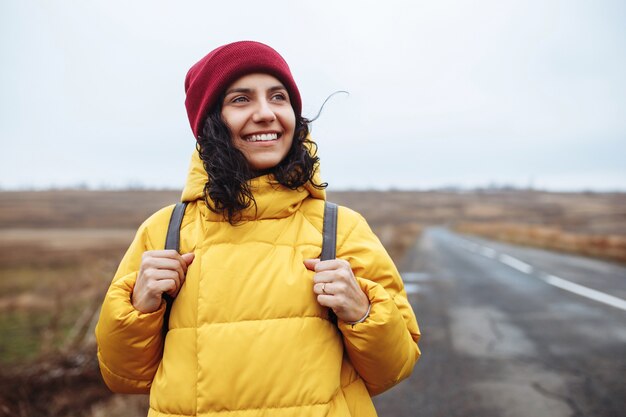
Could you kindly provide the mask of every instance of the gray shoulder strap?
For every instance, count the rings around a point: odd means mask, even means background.
[[[323,239],[321,257],[321,261],[335,259],[336,257],[336,247],[337,225],[337,219],[338,207],[335,203],[325,202],[323,226]]]
[[[180,251],[180,230],[185,212],[188,202],[180,202],[176,204],[171,215],[168,227],[164,249]],[[163,297],[167,303],[163,321],[163,334],[167,334],[169,327],[169,317],[174,299],[169,295],[163,292]]]
[[[179,251],[180,243],[180,229],[185,212],[188,202],[180,202],[176,204],[176,205],[172,213],[170,220],[166,237],[165,245],[165,249],[171,249]]]

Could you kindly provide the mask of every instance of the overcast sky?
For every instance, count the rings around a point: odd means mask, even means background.
[[[185,113],[183,83],[188,68],[213,48],[232,41],[248,39],[265,42],[280,52],[289,63],[304,100],[304,116],[313,117],[326,97],[335,90],[348,90],[350,95],[338,95],[326,105],[321,117],[313,124],[313,137],[319,143],[323,177],[333,189],[467,187],[507,184],[557,190],[626,190],[626,3],[622,0],[553,1],[549,0],[491,1],[235,1],[231,2],[119,0],[94,1],[2,0],[0,7],[0,187],[4,189],[59,186],[121,187],[134,186],[182,188],[195,142]]]

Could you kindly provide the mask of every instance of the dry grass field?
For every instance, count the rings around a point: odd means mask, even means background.
[[[0,371],[0,416],[66,416],[145,415],[145,397],[112,396],[101,383],[95,359],[93,329],[103,295],[119,261],[140,223],[155,210],[178,201],[179,191],[79,191],[67,190],[39,192],[0,192]],[[398,265],[423,228],[432,225],[445,225],[464,232],[559,250],[565,250],[626,262],[626,193],[555,193],[504,190],[465,192],[329,192],[329,200],[351,207],[364,215]]]

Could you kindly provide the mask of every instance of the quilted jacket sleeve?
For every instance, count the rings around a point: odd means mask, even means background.
[[[339,321],[339,328],[342,333],[347,353],[354,367],[363,379],[370,394],[375,395],[388,389],[410,375],[421,353],[417,344],[420,337],[420,332],[415,316],[407,298],[400,275],[388,254],[363,217],[349,209],[342,208],[339,214],[339,223],[345,222],[347,231],[344,235],[338,234],[337,257],[349,261],[359,284],[368,297],[371,303],[370,315],[364,322],[352,325]]]
[[[143,254],[146,250],[154,250],[162,247],[154,247],[150,239],[149,230],[156,236],[162,235],[164,241],[171,207],[156,213],[140,227],[132,243],[121,262],[105,297],[96,329],[99,365],[104,380],[111,391],[125,393],[147,393],[160,362],[163,344],[162,328],[165,309],[165,302],[153,313],[145,314],[136,310],[131,303],[131,297]]]

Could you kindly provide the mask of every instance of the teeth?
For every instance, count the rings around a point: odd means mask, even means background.
[[[253,135],[246,137],[246,141],[254,142],[259,141],[268,141],[275,140],[279,137],[277,133],[270,133],[268,134],[263,134]]]

